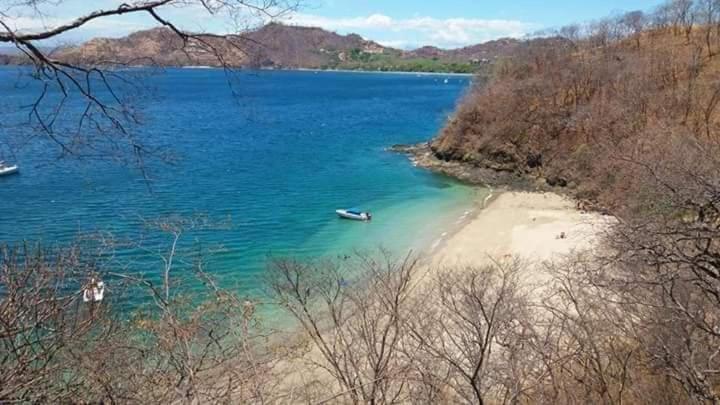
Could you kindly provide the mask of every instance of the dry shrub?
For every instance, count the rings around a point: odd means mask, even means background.
[[[251,307],[233,294],[217,289],[208,277],[198,274],[207,285],[203,298],[178,293],[166,301],[164,290],[139,277],[117,277],[95,266],[96,259],[82,256],[80,248],[57,251],[35,249],[13,250],[4,247],[0,254],[0,402],[74,403],[78,402],[155,403],[185,402],[192,403],[247,401],[263,402],[269,392],[267,375],[272,359],[264,348],[265,341]],[[107,283],[105,300],[97,303],[84,303],[81,289],[91,277],[103,278]],[[152,297],[151,304],[127,318],[120,306],[131,288],[135,294],[143,291]]]

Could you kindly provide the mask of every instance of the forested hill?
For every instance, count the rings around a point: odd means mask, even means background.
[[[475,88],[459,106],[457,112],[430,146],[435,156],[444,162],[463,162],[472,167],[569,188],[572,194],[608,207],[628,205],[628,198],[652,194],[645,178],[636,172],[644,167],[651,168],[649,176],[681,176],[680,170],[688,170],[698,176],[719,177],[709,167],[720,140],[720,16],[720,9],[708,16],[701,6],[706,2],[673,2],[660,7],[655,14],[632,13],[604,20],[585,27],[572,26],[559,31],[568,40],[563,46],[532,43],[518,50],[515,56],[497,65],[490,85]]]
[[[164,27],[136,32],[122,38],[96,38],[78,46],[56,50],[52,55],[58,59],[81,64],[117,63],[135,65],[184,66],[210,66],[253,67],[283,69],[354,69],[388,71],[444,72],[469,73],[485,70],[494,62],[514,53],[523,42],[515,39],[503,39],[453,50],[425,47],[412,51],[407,51],[386,47],[355,34],[342,35],[319,28],[294,26],[272,23],[240,36],[220,36],[208,34],[195,34],[187,42],[169,28]],[[14,60],[19,61],[19,56],[15,56]]]
[[[559,31],[569,42],[567,46],[529,46],[497,66],[489,84],[472,89],[430,148],[421,147],[417,162],[482,183],[519,181],[524,186],[558,189],[577,198],[578,209],[597,209],[612,215],[601,245],[589,258],[580,256],[548,284],[572,293],[572,312],[587,323],[568,340],[593,349],[593,359],[574,362],[556,375],[571,375],[584,386],[563,400],[553,399],[548,402],[587,403],[673,403],[716,404],[720,402],[720,333],[720,51],[720,4],[715,0],[671,0],[649,13],[635,12],[608,18],[586,26],[570,26]],[[586,302],[576,298],[585,293],[593,297]],[[617,308],[619,317],[606,316]],[[597,388],[598,397],[588,394]],[[560,323],[575,321],[565,317]],[[587,316],[597,310],[598,317]]]

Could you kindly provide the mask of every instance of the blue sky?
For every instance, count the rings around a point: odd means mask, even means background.
[[[344,34],[353,32],[386,45],[404,48],[412,48],[425,45],[453,48],[469,45],[502,37],[520,37],[543,29],[596,19],[616,12],[640,9],[649,11],[661,0],[608,0],[604,1],[538,0],[452,0],[428,1],[406,0],[304,0],[305,4],[298,12],[285,15],[280,20],[289,24],[317,26]],[[21,9],[11,10],[11,27],[27,31],[59,24],[80,14],[99,9],[115,7],[126,1],[106,0],[65,0],[56,6],[50,5],[43,9],[43,18]],[[222,33],[236,31],[238,26],[230,19],[221,15],[211,16],[198,7],[175,7],[163,9],[159,13],[187,30]],[[157,24],[145,15],[114,17],[91,24],[82,30],[62,38],[62,42],[79,42],[95,36],[118,37],[136,30],[153,27]],[[242,21],[242,27],[256,26],[266,21],[247,15]]]
[[[558,0],[429,0],[422,1],[409,0],[315,0],[306,7],[310,12],[314,11],[318,14],[336,17],[344,17],[379,13],[398,18],[419,15],[445,19],[462,17],[467,18],[521,20],[550,26],[561,25],[577,21],[587,21],[607,15],[616,10],[650,9],[659,4],[661,0],[614,0],[596,1]]]

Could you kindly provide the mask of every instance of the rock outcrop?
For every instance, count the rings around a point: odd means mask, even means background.
[[[517,189],[530,189],[534,190],[547,188],[542,179],[526,176],[514,171],[500,170],[489,167],[456,160],[442,160],[432,148],[431,143],[421,143],[414,145],[395,145],[389,148],[390,151],[407,155],[414,165],[423,168],[452,177],[469,184],[485,186],[507,186]]]

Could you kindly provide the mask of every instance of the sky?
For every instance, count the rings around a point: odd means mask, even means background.
[[[650,10],[662,0],[616,0],[594,1],[562,0],[366,0],[303,0],[304,4],[297,12],[283,14],[276,20],[289,24],[320,27],[343,34],[356,33],[387,46],[408,49],[429,45],[445,48],[456,48],[504,37],[521,37],[542,30],[579,22],[586,22],[623,11]],[[41,18],[26,9],[11,9],[5,12],[12,18],[0,17],[14,29],[29,31],[57,25],[94,10],[112,8],[129,1],[103,0],[54,0],[43,8]],[[196,6],[162,8],[158,13],[185,29],[200,32],[228,33],[267,22],[267,18],[245,15],[240,26],[222,14],[213,16]],[[147,15],[125,15],[100,20],[57,41],[64,43],[78,43],[97,36],[110,37],[124,36],[131,32],[156,26],[155,22]],[[3,4],[8,0],[0,0],[0,12]]]

